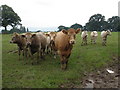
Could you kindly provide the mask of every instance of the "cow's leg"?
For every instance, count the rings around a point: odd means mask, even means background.
[[[23,56],[23,60],[24,60],[25,52],[24,48],[22,52]]]
[[[37,55],[36,62],[38,65],[40,57],[40,52],[38,50]]]
[[[31,57],[32,57],[32,54],[30,48],[28,48],[28,56]]]
[[[85,41],[85,45],[87,45],[87,38]]]
[[[54,55],[55,60],[56,58],[57,52],[55,50],[54,53],[53,52]]]
[[[104,44],[106,47],[106,38]]]
[[[25,48],[25,56],[27,59],[28,55],[28,50],[29,49]]]
[[[103,46],[106,46],[106,38],[104,38],[103,41]]]
[[[64,70],[65,68],[64,67],[64,62],[65,64],[63,55],[60,55],[61,65],[61,69]]]
[[[92,38],[91,40],[91,45],[92,43]]]
[[[66,64],[65,69],[67,69],[68,59],[70,57],[71,53],[65,58],[65,62]]]
[[[102,46],[104,46],[104,37],[102,40]]]
[[[87,37],[86,39],[86,46],[87,44]]]
[[[40,58],[43,59],[43,50],[41,50],[40,53]]]
[[[94,38],[94,44],[96,44],[96,40]]]
[[[32,53],[31,55],[31,62],[32,66],[34,62],[34,58]]]
[[[45,52],[47,55],[48,53],[48,45],[46,45]]]
[[[68,59],[66,56],[62,55],[61,56],[61,69],[64,70],[67,68]],[[69,54],[68,58],[69,56],[70,56]]]
[[[45,59],[44,55],[45,57],[45,48],[44,48],[40,51],[42,51],[42,55],[41,58],[44,59]]]
[[[49,44],[48,47],[48,53],[51,53],[51,49]]]
[[[18,49],[19,61],[20,59],[21,51],[19,47]]]
[[[83,45],[83,39],[81,45],[82,47]]]

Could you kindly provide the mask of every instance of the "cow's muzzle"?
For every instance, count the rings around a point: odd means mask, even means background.
[[[70,41],[70,44],[75,44],[75,41]]]
[[[10,41],[10,43],[13,43],[13,41]]]

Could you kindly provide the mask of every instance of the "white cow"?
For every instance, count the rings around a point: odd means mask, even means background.
[[[107,38],[108,35],[112,35],[111,34],[110,30],[106,30],[108,31],[103,31],[101,32],[102,44],[104,46],[106,46]]]
[[[91,45],[92,43],[96,44],[96,40],[98,36],[98,35],[97,31],[92,31],[90,35],[91,39]]]
[[[48,33],[44,34],[46,35],[47,44],[46,45],[46,49],[47,55],[50,51],[51,53],[50,41],[51,43],[51,38],[49,34]]]
[[[82,40],[81,47],[83,45],[87,45],[88,32],[87,31],[83,31],[81,35]]]

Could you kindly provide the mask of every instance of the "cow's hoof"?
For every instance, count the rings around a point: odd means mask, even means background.
[[[31,64],[34,65],[33,61]]]
[[[56,56],[54,56],[54,59],[56,59]]]
[[[64,70],[68,69],[67,68],[67,66],[68,65],[65,64],[61,65],[61,69]]]

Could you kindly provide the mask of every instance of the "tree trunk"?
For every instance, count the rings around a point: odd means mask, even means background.
[[[7,26],[5,26],[5,31],[7,31]]]

